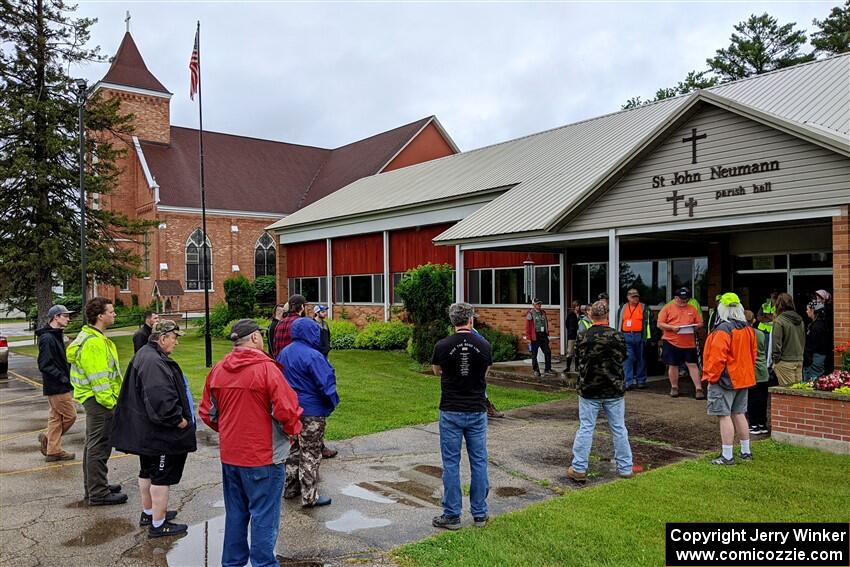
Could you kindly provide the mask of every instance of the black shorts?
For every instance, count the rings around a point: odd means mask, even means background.
[[[662,354],[662,361],[667,365],[677,367],[684,363],[697,363],[697,351],[695,347],[691,348],[680,348],[673,345],[666,341],[663,341]]]
[[[187,456],[185,452],[184,454],[151,456],[145,455],[139,455],[140,467],[139,478],[146,479],[150,479],[152,485],[161,486],[169,486],[178,484],[181,480]]]

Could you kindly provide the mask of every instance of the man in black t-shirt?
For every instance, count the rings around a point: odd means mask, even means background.
[[[471,473],[470,502],[474,525],[482,528],[487,522],[487,496],[489,491],[487,441],[487,426],[486,373],[492,362],[490,344],[472,331],[474,313],[472,306],[466,303],[454,303],[449,310],[450,321],[455,328],[455,334],[440,341],[435,345],[432,357],[432,369],[441,379],[440,419],[439,424],[441,452],[443,467],[443,514],[433,519],[432,526],[453,530],[461,527],[462,496],[459,470],[462,442],[465,437]]]

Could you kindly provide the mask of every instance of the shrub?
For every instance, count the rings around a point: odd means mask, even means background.
[[[254,286],[246,277],[240,274],[226,279],[224,281],[225,300],[230,310],[231,319],[252,318],[255,300]]]
[[[220,338],[228,339],[229,340],[233,325],[240,319],[234,319],[226,324],[217,334]],[[266,318],[253,318],[260,328],[264,330],[268,329],[270,322],[270,320]]]
[[[213,336],[220,336],[223,329],[232,319],[239,319],[233,317],[227,303],[221,302],[214,306],[210,312],[209,325],[210,323],[210,334]],[[196,332],[198,336],[204,336],[204,317],[195,320],[194,324],[199,327]]]
[[[331,320],[327,320],[331,335],[331,348],[334,350],[344,350],[353,349],[357,335],[357,330],[355,324],[348,321],[338,320]]]
[[[518,339],[515,335],[502,332],[483,324],[475,329],[490,343],[492,350],[492,358],[493,362],[500,362],[514,360],[517,354]]]
[[[262,304],[274,304],[276,301],[276,280],[275,276],[258,276],[254,281],[254,290],[256,302]]]
[[[116,309],[119,308],[123,308],[125,305],[123,301],[120,297],[116,297],[114,301],[114,306]]]
[[[391,350],[404,349],[412,335],[412,331],[411,327],[395,320],[390,322],[376,322],[368,324],[357,336],[353,347],[360,349]]]
[[[422,363],[429,361],[435,343],[446,336],[446,330],[449,324],[448,317],[448,308],[452,301],[452,267],[447,264],[425,264],[406,272],[396,288],[396,295],[400,297],[409,316],[414,325],[409,352],[416,361]]]

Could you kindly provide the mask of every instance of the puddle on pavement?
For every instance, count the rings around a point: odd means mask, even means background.
[[[194,524],[189,526],[187,535],[175,541],[166,555],[167,564],[171,567],[192,567],[202,565],[206,567],[220,566],[223,545],[225,525],[225,516],[222,515],[200,523]]]
[[[414,470],[433,477],[438,479],[442,479],[442,474],[443,470],[440,466],[426,465],[418,465],[414,467]]]
[[[384,486],[409,495],[420,500],[431,503],[435,506],[441,506],[440,498],[434,495],[435,489],[419,482],[411,480],[405,481],[377,481],[377,484]]]
[[[365,516],[360,512],[356,510],[351,510],[344,513],[340,518],[331,521],[325,522],[325,526],[329,529],[340,532],[349,533],[359,530],[388,526],[392,523],[390,520],[378,518],[372,518]]]
[[[214,508],[223,508],[225,507],[225,503],[223,499],[211,503],[211,507]]]
[[[495,489],[495,494],[500,497],[515,497],[525,495],[527,492],[527,490],[517,487],[499,487]]]
[[[79,535],[63,542],[63,546],[76,547],[83,547],[100,545],[129,534],[139,529],[137,525],[124,518],[111,518],[99,521],[93,526],[87,529]]]
[[[342,489],[340,492],[345,495],[373,502],[389,504],[396,502],[394,500],[384,497],[372,491],[357,485],[351,484]]]
[[[395,502],[416,508],[422,508],[423,505],[410,499],[406,498],[391,490],[368,482],[362,482],[357,484],[357,486],[373,493],[376,493],[384,496]]]
[[[375,470],[388,471],[399,471],[400,469],[399,467],[390,465],[373,465],[368,468]]]

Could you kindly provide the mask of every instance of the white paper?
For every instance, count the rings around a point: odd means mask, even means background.
[[[679,328],[678,333],[679,334],[694,334],[696,326],[697,325],[684,325]]]

